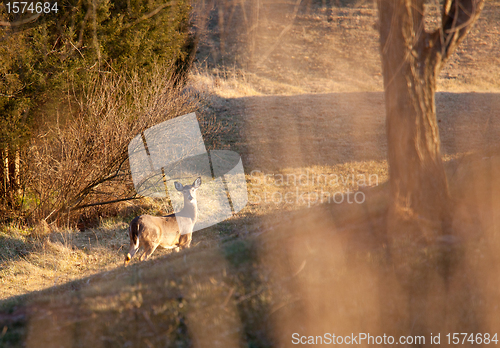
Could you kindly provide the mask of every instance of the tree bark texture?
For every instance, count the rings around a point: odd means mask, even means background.
[[[0,172],[0,191],[4,203],[12,203],[13,197],[21,195],[21,159],[19,147],[9,148],[5,147],[0,150],[0,160],[2,168]]]
[[[408,306],[406,316],[394,318],[394,322],[387,323],[387,327],[399,327],[402,334],[426,335],[436,329],[429,327],[428,320],[429,289],[433,280],[441,277],[446,285],[455,268],[453,255],[457,253],[453,244],[446,241],[453,240],[452,219],[453,209],[446,175],[440,152],[440,142],[435,103],[436,80],[443,65],[463,39],[477,18],[483,6],[483,0],[444,0],[441,26],[433,32],[426,32],[424,24],[424,0],[378,0],[380,44],[385,93],[388,157],[391,197],[387,219],[387,238],[389,246],[390,266],[388,274],[393,274],[402,287]],[[446,313],[437,313],[445,318]],[[391,313],[382,316],[391,318]]]
[[[0,153],[2,166],[2,170],[1,172],[2,176],[1,185],[2,185],[1,192],[4,200],[4,202],[7,197],[8,191],[9,186],[10,188],[9,164],[9,161],[8,152],[7,148],[2,148]]]
[[[384,81],[388,146],[388,157],[392,204],[389,211],[389,239],[394,234],[408,233],[412,242],[431,244],[442,235],[450,233],[451,213],[448,186],[440,151],[440,143],[435,104],[436,80],[443,64],[464,38],[477,18],[483,6],[483,0],[446,0],[443,6],[441,27],[433,32],[426,32],[424,25],[424,0],[378,0],[380,27],[380,46]]]

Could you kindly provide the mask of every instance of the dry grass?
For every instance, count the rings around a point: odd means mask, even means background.
[[[125,223],[121,222],[113,225],[104,224],[101,228],[87,230],[83,232],[76,230],[62,230],[50,232],[44,236],[34,236],[32,231],[17,228],[4,230],[1,236],[9,241],[10,247],[5,245],[2,248],[2,254],[0,269],[0,277],[2,285],[0,297],[3,299],[65,283],[100,272],[115,268],[123,263],[123,246],[126,242]]]
[[[385,186],[367,190],[367,201],[364,205],[327,204],[292,212],[271,212],[258,218],[244,214],[195,235],[195,248],[177,254],[157,255],[147,263],[135,263],[127,268],[120,267],[21,298],[17,301],[3,302],[3,307],[14,312],[0,317],[8,328],[2,343],[24,342],[31,347],[53,346],[78,347],[92,346],[103,347],[223,346],[287,346],[293,332],[309,335],[321,335],[332,330],[345,336],[353,332],[367,332],[373,335],[410,335],[416,332],[410,320],[415,314],[426,320],[418,330],[429,338],[429,332],[495,332],[499,325],[495,307],[483,305],[498,302],[497,238],[500,203],[495,194],[500,188],[496,173],[500,168],[499,152],[490,152],[478,159],[475,154],[449,164],[452,194],[458,203],[455,224],[460,241],[453,252],[452,270],[446,285],[439,274],[439,250],[418,250],[419,262],[429,265],[418,278],[407,277],[413,284],[414,293],[392,273],[382,235],[387,198]],[[72,233],[56,233],[45,246],[47,252],[74,262],[81,262],[89,245],[89,257],[100,255],[100,243],[110,250],[113,239],[105,240],[104,229],[71,237]],[[88,245],[84,237],[96,233]],[[68,245],[75,245],[79,250],[71,250]],[[108,256],[110,265],[116,256]],[[416,307],[411,306],[410,298],[414,300]]]
[[[0,300],[55,286],[114,269],[123,265],[123,257],[129,245],[126,221],[131,219],[132,215],[124,218],[120,216],[101,220],[99,227],[87,229],[83,231],[72,229],[52,229],[42,224],[32,228],[5,227],[0,237],[4,241],[2,249],[0,275],[2,284]],[[360,201],[365,199],[364,194],[354,197],[354,193],[360,189],[383,184],[387,179],[387,167],[386,162],[367,161],[341,164],[330,166],[316,166],[284,169],[278,173],[265,173],[257,171],[246,175],[249,195],[249,203],[239,215],[247,218],[263,217],[281,211],[299,210],[330,202]],[[168,203],[145,199],[132,211],[136,214],[145,213],[166,215],[173,210]],[[209,232],[195,234],[194,244],[204,247],[212,245],[222,236],[218,233],[214,236]],[[221,235],[226,237],[237,232],[237,226],[229,226],[227,231]],[[162,257],[172,252],[159,250],[155,252],[154,257]]]
[[[263,252],[267,264],[274,272],[273,283],[279,285],[279,279],[296,275],[284,286],[280,286],[281,293],[276,304],[278,308],[275,319],[278,345],[287,346],[293,332],[309,335],[321,335],[332,330],[338,335],[350,335],[350,333],[367,332],[373,335],[424,335],[428,347],[430,333],[441,333],[442,341],[447,332],[497,332],[499,325],[495,309],[485,304],[496,306],[499,297],[498,286],[498,257],[495,251],[498,247],[498,199],[494,198],[499,188],[497,180],[490,176],[499,169],[498,152],[495,156],[482,160],[471,157],[463,160],[451,182],[453,197],[458,201],[454,227],[459,241],[424,249],[414,245],[401,250],[389,249],[384,242],[384,217],[371,212],[380,212],[381,202],[369,202],[345,225],[342,212],[328,207],[319,207],[298,219],[276,226],[275,233],[268,235],[267,252]],[[390,262],[392,256],[399,252],[405,255],[405,265]],[[314,238],[303,238],[305,225],[308,232],[314,231]]]

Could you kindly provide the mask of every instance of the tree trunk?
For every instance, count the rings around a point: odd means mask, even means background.
[[[396,278],[405,290],[408,302],[408,317],[397,318],[405,323],[393,323],[415,335],[424,335],[435,329],[427,326],[428,293],[431,279],[435,279],[436,273],[443,278],[446,284],[451,273],[454,248],[443,236],[452,235],[452,207],[445,170],[441,158],[439,132],[437,123],[435,103],[436,79],[444,62],[464,38],[478,16],[483,4],[482,0],[444,0],[441,28],[432,33],[426,33],[424,26],[424,0],[378,0],[380,27],[381,56],[384,80],[389,171],[391,195],[387,225],[387,234],[391,261],[390,271],[394,270]]]
[[[388,156],[392,203],[389,210],[388,234],[390,240],[395,238],[401,241],[400,234],[407,234],[407,242],[432,245],[444,234],[451,234],[451,210],[447,179],[441,158],[439,134],[436,116],[435,101],[436,79],[444,62],[464,38],[478,16],[483,4],[482,0],[444,0],[441,28],[431,33],[426,32],[424,26],[424,0],[378,0],[380,27],[380,38],[387,118]]]
[[[4,199],[8,198],[7,197],[8,192],[10,184],[9,169],[9,163],[8,152],[7,148],[3,148],[1,151],[2,175],[2,188],[1,192],[3,196]]]
[[[392,199],[390,210],[390,225],[397,229],[389,233],[408,233],[412,242],[432,243],[441,233],[450,233],[442,228],[441,223],[449,224],[449,197],[447,181],[440,153],[440,142],[435,107],[436,76],[439,71],[439,61],[429,59],[429,48],[425,46],[423,23],[423,2],[411,1],[412,8],[407,8],[407,3],[400,1],[389,2],[381,1],[380,18],[385,27],[381,27],[381,44],[387,118],[388,154],[389,171]]]
[[[16,146],[14,150],[12,151],[13,153],[13,165],[11,173],[12,173],[12,190],[15,195],[19,197],[19,195],[20,197],[22,192],[21,187],[21,160],[19,146]]]
[[[21,196],[21,184],[20,169],[21,163],[19,146],[13,149],[5,147],[0,150],[1,167],[2,167],[0,172],[1,182],[0,192],[3,198],[5,203],[12,204],[14,196]]]

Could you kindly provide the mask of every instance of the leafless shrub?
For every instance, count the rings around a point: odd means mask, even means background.
[[[61,221],[62,216],[70,221],[71,213],[86,207],[127,200],[135,198],[129,172],[127,147],[132,138],[148,127],[172,118],[196,110],[197,100],[188,93],[182,93],[166,78],[169,68],[159,68],[148,79],[134,72],[124,77],[113,74],[98,74],[80,98],[76,101],[77,109],[64,125],[59,120],[31,140],[26,154],[27,184],[27,200],[31,204],[29,216],[31,220]],[[200,120],[203,129],[210,128],[208,120]]]

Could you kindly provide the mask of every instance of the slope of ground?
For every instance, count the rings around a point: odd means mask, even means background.
[[[478,158],[471,155],[448,165],[452,194],[456,201],[455,240],[433,248],[406,250],[409,255],[419,255],[418,259],[407,259],[418,272],[394,274],[383,235],[387,200],[386,186],[366,191],[367,199],[364,204],[326,204],[304,211],[271,213],[256,219],[241,217],[230,220],[227,225],[234,234],[205,246],[116,269],[2,303],[3,313],[0,317],[3,333],[0,339],[3,347],[124,347],[252,346],[256,347],[289,346],[293,333],[317,336],[327,332],[342,336],[360,332],[398,337],[425,333],[428,345],[430,332],[440,334],[444,340],[447,332],[489,333],[491,338],[500,326],[496,313],[500,298],[498,265],[500,193],[500,158],[497,151]],[[425,319],[426,326],[414,332],[414,322],[409,320],[415,315]],[[444,269],[448,274],[444,283],[441,273]],[[440,255],[447,255],[448,261],[441,260]]]

